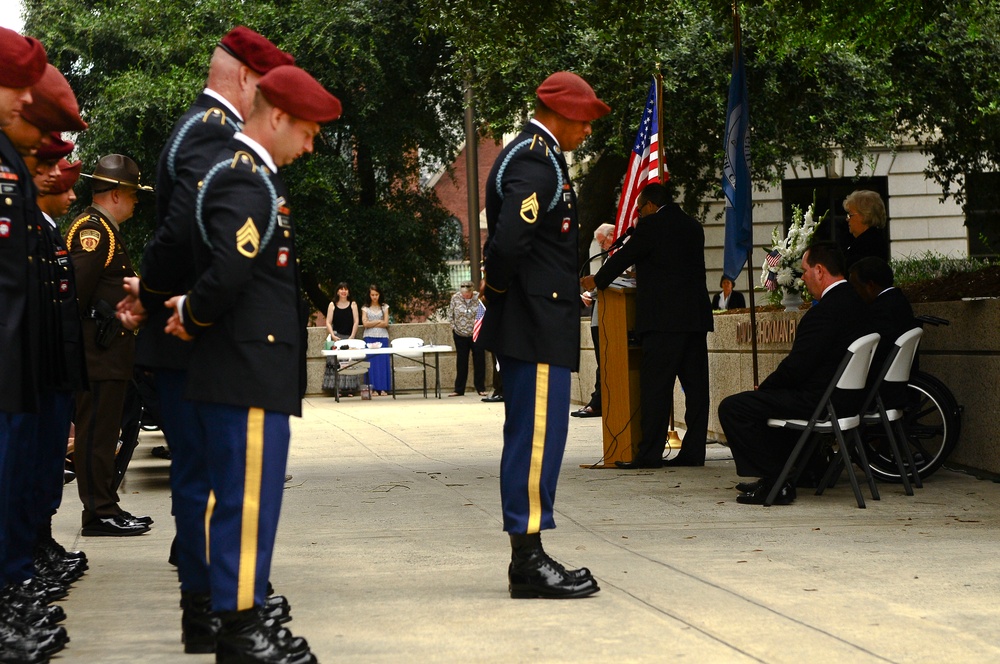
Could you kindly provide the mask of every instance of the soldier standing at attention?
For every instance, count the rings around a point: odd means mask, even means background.
[[[149,516],[134,517],[120,507],[115,484],[115,454],[119,436],[126,388],[132,377],[135,339],[133,332],[123,328],[115,314],[115,305],[121,297],[123,279],[135,275],[118,225],[132,217],[139,190],[152,191],[150,187],[140,185],[140,171],[135,162],[127,156],[112,153],[101,158],[92,174],[82,174],[92,180],[93,204],[73,221],[65,238],[75,270],[90,389],[76,394],[74,463],[82,506],[83,536],[123,536],[140,535],[148,531],[152,520]]]
[[[192,403],[197,426],[205,445],[212,496],[208,541],[212,609],[219,615],[221,625],[216,644],[216,662],[266,662],[270,664],[305,664],[317,661],[306,646],[280,638],[263,620],[274,542],[279,518],[290,436],[289,415],[300,416],[305,384],[305,305],[301,299],[293,225],[286,187],[277,171],[311,150],[321,123],[336,119],[341,113],[341,103],[303,70],[289,65],[277,67],[261,78],[251,111],[243,128],[214,159],[197,197],[193,251],[197,278],[186,295],[171,297],[165,304],[176,311],[167,322],[166,332],[194,341],[185,395]]]
[[[497,356],[504,375],[505,419],[501,474],[501,493],[504,529],[511,536],[512,558],[508,571],[510,595],[515,598],[541,597],[564,598],[584,597],[600,590],[588,569],[567,570],[543,552],[540,530],[554,528],[553,504],[568,428],[571,372],[578,368],[579,346],[578,228],[576,198],[563,152],[575,150],[591,132],[591,122],[611,112],[585,80],[570,72],[556,72],[539,85],[533,119],[499,155],[489,175],[486,188],[488,235],[484,251],[486,310],[479,339]]]
[[[171,495],[177,535],[172,549],[181,588],[182,640],[186,653],[213,653],[220,622],[211,611],[210,583],[205,543],[205,521],[210,491],[206,447],[199,437],[191,402],[183,397],[193,345],[163,331],[172,310],[162,305],[167,298],[188,292],[197,277],[191,248],[195,235],[195,205],[199,185],[218,154],[239,130],[249,113],[260,78],[276,66],[294,64],[294,59],[258,33],[239,25],[223,37],[213,52],[205,88],[176,124],[159,157],[157,172],[157,228],[142,257],[142,279],[129,280],[129,295],[118,306],[118,310],[149,318],[137,338],[136,364],[152,371],[163,417],[160,423],[171,452]],[[288,605],[282,596],[268,597],[269,616],[282,621],[288,620]]]

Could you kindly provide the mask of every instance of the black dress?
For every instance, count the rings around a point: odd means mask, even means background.
[[[889,246],[884,234],[881,229],[874,227],[869,227],[866,231],[851,239],[845,251],[846,264],[848,269],[859,260],[866,257],[876,257],[889,262]]]

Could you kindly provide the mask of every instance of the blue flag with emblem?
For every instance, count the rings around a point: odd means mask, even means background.
[[[725,130],[725,157],[722,182],[722,187],[726,197],[724,259],[724,275],[735,282],[748,258],[752,245],[752,190],[750,172],[750,154],[748,130],[748,118],[747,87],[739,21],[739,15],[734,13],[734,29],[735,37],[733,62]]]

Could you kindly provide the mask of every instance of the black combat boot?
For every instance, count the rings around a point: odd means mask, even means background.
[[[585,597],[598,591],[599,587],[587,568],[569,571],[548,556],[543,550],[539,534],[521,535],[511,534],[512,558],[508,571],[509,583],[509,591],[512,598],[572,598]]]
[[[216,664],[316,664],[316,658],[308,649],[301,652],[291,652],[277,638],[274,631],[265,626],[260,616],[260,606],[245,611],[219,613],[222,623],[217,643]]]
[[[212,611],[210,594],[182,591],[180,604],[182,611],[182,641],[185,653],[193,654],[204,653],[214,653],[216,649],[216,643],[221,624],[219,617]]]

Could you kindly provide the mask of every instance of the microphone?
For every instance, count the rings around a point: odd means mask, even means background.
[[[625,230],[623,234],[616,239],[605,253],[608,253],[617,249],[621,247],[629,237],[634,233],[635,227],[633,226]]]

